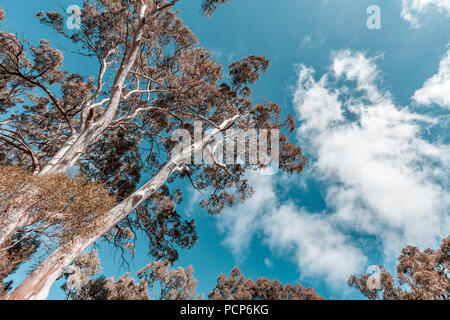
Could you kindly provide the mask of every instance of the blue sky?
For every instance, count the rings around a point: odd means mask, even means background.
[[[310,158],[307,171],[295,176],[265,176],[255,173],[249,176],[257,191],[253,199],[225,212],[221,217],[211,217],[196,204],[201,201],[200,194],[186,188],[185,202],[177,210],[185,216],[196,219],[200,241],[194,249],[182,252],[179,266],[193,264],[200,292],[206,293],[214,287],[218,274],[227,273],[237,264],[248,277],[257,278],[263,276],[285,282],[299,282],[313,287],[321,294],[331,298],[361,298],[356,292],[346,287],[345,280],[351,272],[364,272],[369,265],[382,263],[392,268],[403,245],[436,246],[440,238],[449,234],[450,229],[448,211],[450,202],[449,175],[448,117],[450,106],[450,2],[446,0],[308,0],[236,0],[218,9],[211,20],[200,15],[200,0],[183,0],[178,6],[185,22],[199,38],[200,44],[213,52],[217,59],[225,65],[248,54],[264,55],[271,60],[271,66],[255,88],[255,103],[265,99],[278,102],[288,112],[294,114],[299,128],[295,137]],[[32,18],[39,10],[57,10],[59,5],[66,7],[81,2],[73,0],[5,1],[0,2],[6,11],[8,30],[25,35],[34,42],[46,37],[60,50],[70,45]],[[100,247],[104,276],[118,276],[127,271],[134,272],[150,261],[144,243],[138,242],[137,253],[129,271],[119,267],[118,253],[106,246]],[[95,62],[66,53],[65,66],[72,71],[88,75],[97,72]],[[366,8],[375,4],[381,8],[381,30],[368,30]],[[49,298],[62,298],[61,292],[55,284]]]

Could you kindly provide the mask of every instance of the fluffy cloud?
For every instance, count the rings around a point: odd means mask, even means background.
[[[303,277],[318,277],[325,280],[328,284],[334,287],[342,287],[351,274],[362,271],[367,262],[367,260],[362,251],[351,243],[351,238],[340,231],[335,227],[333,220],[319,214],[312,214],[296,207],[292,204],[287,204],[279,207],[264,217],[262,227],[266,235],[266,241],[274,251],[283,251],[293,255]]]
[[[360,240],[370,238],[376,240],[389,263],[396,259],[402,247],[406,245],[435,246],[440,238],[449,234],[450,228],[448,213],[450,198],[448,187],[450,167],[450,149],[448,145],[430,142],[422,137],[423,129],[435,124],[438,120],[395,105],[390,93],[379,90],[380,73],[376,65],[376,58],[367,58],[363,52],[339,51],[332,55],[332,62],[328,72],[316,80],[314,70],[303,65],[298,68],[298,81],[294,97],[294,106],[301,125],[298,130],[299,142],[309,154],[311,159],[308,176],[324,186],[327,209],[322,213],[281,200],[279,193],[287,194],[286,188],[301,188],[300,182],[284,176],[261,176],[254,174],[249,179],[256,187],[255,198],[227,212],[219,219],[222,230],[226,235],[225,242],[236,254],[242,254],[248,247],[253,235],[258,232],[273,252],[283,253],[295,260],[303,278],[317,277],[325,280],[333,287],[345,286],[345,280],[349,274],[364,271],[375,244]]]
[[[226,236],[224,242],[232,251],[235,256],[240,259],[249,247],[253,236],[259,230],[261,226],[257,223],[263,215],[267,214],[267,210],[276,206],[276,198],[272,176],[262,175],[257,172],[252,172],[247,178],[252,186],[255,186],[255,193],[252,197],[242,204],[238,206],[237,210],[234,208],[227,209],[219,218],[219,228]]]
[[[434,9],[447,14],[450,17],[450,0],[403,0],[402,5],[402,10],[401,14],[402,18],[410,22],[413,27],[419,27],[419,21],[418,16],[422,14],[431,9]]]
[[[316,214],[312,214],[301,208],[297,208],[293,203],[281,204],[276,194],[283,188],[280,184],[293,183],[293,180],[285,176],[265,176],[255,172],[248,176],[250,182],[255,188],[255,195],[237,208],[227,210],[219,219],[219,227],[225,235],[224,244],[230,248],[238,260],[243,258],[248,249],[255,234],[260,234],[264,241],[275,253],[291,257],[292,261],[297,264],[301,272],[302,278],[319,277],[326,280],[328,284],[336,288],[344,285],[349,276],[353,273],[364,271],[367,260],[363,252],[352,243],[352,239],[336,228],[332,219]],[[272,262],[266,259],[265,263],[267,267],[271,268]]]
[[[429,105],[433,103],[437,104],[443,107],[450,109],[450,49],[445,56],[441,61],[439,67],[438,73],[426,81],[421,89],[417,90],[412,98],[418,103],[424,105]]]
[[[395,106],[389,93],[383,93],[377,87],[376,81],[378,72],[374,59],[367,59],[363,53],[355,53],[348,51],[342,51],[335,54],[329,76],[325,75],[317,82],[313,79],[311,70],[302,66],[295,101],[298,114],[303,123],[299,130],[299,136],[314,154],[314,174],[317,179],[327,184],[327,206],[333,210],[332,218],[354,231],[375,236],[383,241],[386,255],[390,256],[398,251],[405,243],[424,246],[433,245],[437,239],[449,232],[447,211],[450,203],[450,195],[446,189],[449,169],[448,157],[449,151],[448,145],[438,145],[430,143],[421,137],[423,125],[431,125],[434,119],[413,113],[408,109]],[[326,128],[318,122],[319,113],[309,111],[321,105],[313,102],[320,99],[324,101],[333,101],[328,106],[334,115]],[[310,78],[304,78],[305,70],[309,70]],[[329,83],[328,77],[333,77],[336,83]],[[341,120],[344,113],[347,115],[345,120]],[[337,82],[345,83],[338,87]],[[351,87],[353,82],[357,83],[355,87]],[[319,93],[317,97],[309,96]]]

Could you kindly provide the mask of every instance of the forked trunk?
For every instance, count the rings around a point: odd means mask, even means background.
[[[109,103],[102,117],[97,122],[86,125],[82,132],[70,139],[70,144],[65,151],[58,155],[53,163],[46,167],[43,173],[61,173],[65,174],[76,164],[80,157],[87,149],[91,145],[96,142],[114,118],[116,114],[117,108],[121,100],[125,80],[134,64],[138,55],[143,38],[143,32],[145,25],[145,17],[147,9],[147,5],[143,5],[141,9],[137,29],[137,33],[128,53],[124,57],[123,62],[116,75],[112,86]]]
[[[144,4],[141,9],[140,14],[137,34],[133,42],[129,53],[124,58],[124,62],[118,71],[116,75],[111,93],[109,104],[102,118],[97,122],[88,127],[84,128],[82,132],[73,134],[38,174],[40,175],[49,174],[67,174],[72,167],[76,164],[82,154],[88,149],[91,144],[96,142],[115,116],[117,108],[120,102],[123,89],[124,82],[134,63],[138,54],[143,37],[143,31],[145,24],[145,15],[148,7]],[[19,210],[17,212],[4,215],[0,212],[0,251],[5,242],[11,239],[14,234],[21,229],[27,226],[24,213]]]

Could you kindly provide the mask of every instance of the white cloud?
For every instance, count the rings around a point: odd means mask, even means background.
[[[434,103],[446,108],[450,109],[450,49],[443,58],[440,63],[438,73],[426,81],[421,89],[417,90],[412,98],[418,103],[424,105],[430,105]]]
[[[450,203],[449,183],[450,173],[450,146],[443,144],[433,143],[422,138],[423,129],[438,122],[434,118],[417,114],[406,108],[401,108],[395,105],[390,93],[379,89],[380,72],[376,65],[376,58],[367,58],[363,52],[340,51],[333,53],[329,71],[318,79],[314,79],[315,70],[300,64],[298,71],[299,78],[294,97],[294,106],[301,124],[298,130],[299,143],[311,156],[309,170],[311,177],[325,186],[326,212],[315,212],[282,200],[277,194],[286,192],[281,188],[301,188],[300,182],[282,176],[251,176],[250,181],[256,188],[256,195],[246,203],[226,212],[218,222],[226,236],[225,242],[237,255],[245,253],[254,234],[258,233],[274,252],[291,257],[298,265],[302,278],[324,278],[331,287],[346,287],[345,281],[349,274],[361,272],[367,267],[369,255],[375,244],[368,248],[359,239],[375,238],[386,258],[375,263],[392,263],[405,245],[415,245],[423,247],[434,247],[440,239],[450,233],[450,220],[448,214]]]
[[[382,98],[380,93],[375,83],[379,73],[375,61],[378,57],[371,59],[367,59],[364,52],[358,52],[354,53],[348,50],[343,50],[332,53],[333,61],[331,68],[334,75],[339,78],[345,78],[346,80],[355,81],[357,85],[356,89],[360,91],[364,89],[367,98],[372,102],[376,101]]]
[[[344,286],[350,274],[363,271],[367,263],[367,259],[361,251],[351,243],[351,239],[334,226],[333,222],[320,215],[313,215],[299,208],[290,203],[281,205],[275,193],[281,190],[278,183],[285,183],[292,180],[284,176],[264,176],[254,171],[248,177],[250,182],[255,188],[255,195],[246,202],[233,209],[228,209],[219,218],[218,226],[225,234],[224,244],[229,247],[238,260],[242,259],[249,248],[251,240],[255,234],[260,234],[266,244],[277,254],[285,253],[294,262],[298,265],[303,278],[319,277],[326,280],[330,285],[336,288]],[[273,262],[266,258],[264,262],[267,267],[271,268]]]
[[[185,210],[184,210],[188,217],[194,217],[198,208],[198,204],[201,202],[202,198],[202,194],[197,190],[194,189],[190,191],[189,199],[186,206]]]
[[[402,18],[410,22],[412,27],[419,27],[419,16],[425,13],[429,10],[436,10],[440,12],[445,13],[450,17],[450,0],[402,0],[402,10],[401,14]]]
[[[305,80],[305,72],[311,75],[311,69],[301,68],[298,87],[295,97],[297,112],[303,123],[299,129],[299,136],[317,159],[314,163],[314,176],[328,185],[326,201],[329,207],[334,209],[333,219],[344,224],[353,231],[374,235],[384,242],[386,255],[398,254],[400,248],[407,243],[414,245],[434,245],[436,239],[449,232],[447,211],[450,203],[450,195],[445,188],[449,175],[448,159],[449,151],[448,145],[435,145],[421,138],[422,124],[432,123],[433,119],[413,113],[406,108],[399,108],[394,105],[389,93],[382,93],[377,89],[376,78],[378,72],[374,59],[367,59],[363,53],[343,51],[335,54],[331,70],[339,81],[356,82],[356,88],[352,91],[359,96],[348,97],[349,88],[345,86],[338,87],[326,80],[330,77],[326,75],[316,83],[311,77]],[[317,99],[325,100],[334,97],[332,103],[327,107],[333,109],[335,114],[349,110],[353,115],[345,121],[338,121],[325,128],[318,120],[319,113],[310,110],[322,106],[313,102]],[[302,97],[316,94],[321,96],[304,99]],[[323,92],[328,92],[329,98],[323,96]],[[341,98],[337,103],[336,95]]]
[[[303,65],[300,65],[298,86],[297,93],[294,98],[294,103],[303,105],[304,107],[302,111],[304,116],[310,120],[303,128],[303,130],[308,131],[317,130],[322,131],[326,129],[336,121],[340,121],[344,119],[337,95],[331,92],[326,88],[327,78],[325,75],[317,84],[313,79],[314,71],[312,68],[308,68]]]
[[[219,217],[218,225],[221,231],[226,234],[224,242],[232,251],[238,259],[241,259],[244,252],[249,248],[253,236],[261,226],[256,223],[267,211],[265,210],[272,208],[276,205],[276,197],[272,183],[272,176],[262,175],[257,172],[251,172],[248,176],[249,183],[255,187],[255,194],[250,198],[236,208],[232,208],[226,209],[224,213]]]
[[[275,252],[281,250],[289,254],[292,252],[301,272],[302,277],[319,277],[324,280],[330,285],[334,287],[342,287],[350,275],[356,272],[362,271],[368,260],[361,251],[351,243],[351,238],[342,233],[333,225],[333,221],[325,216],[318,214],[312,214],[297,208],[291,204],[286,204],[274,210],[270,214],[265,216],[263,222],[263,228],[267,237],[266,240]]]

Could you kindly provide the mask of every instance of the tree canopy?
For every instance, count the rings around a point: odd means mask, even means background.
[[[35,15],[39,21],[72,43],[71,52],[97,62],[98,73],[83,75],[64,68],[64,54],[45,39],[34,45],[2,28],[0,35],[0,54],[1,112],[7,115],[0,123],[0,164],[7,168],[1,179],[7,181],[8,171],[21,173],[13,189],[21,192],[0,192],[3,218],[0,222],[0,250],[6,250],[10,240],[20,232],[26,234],[26,239],[41,238],[59,239],[50,242],[49,257],[10,295],[11,299],[45,297],[52,283],[73,260],[100,237],[125,250],[133,250],[133,236],[139,230],[148,237],[149,253],[158,259],[177,260],[177,248],[191,248],[197,240],[194,221],[184,220],[176,208],[183,198],[183,191],[170,185],[181,180],[203,194],[201,206],[214,215],[250,197],[254,191],[245,176],[248,171],[266,167],[267,163],[261,154],[253,162],[251,151],[244,152],[240,162],[233,146],[225,161],[216,157],[216,151],[228,142],[252,145],[251,137],[235,133],[267,129],[267,156],[276,158],[281,169],[289,173],[302,171],[306,162],[300,147],[291,141],[289,136],[295,129],[293,118],[289,113],[282,118],[282,108],[274,102],[252,103],[252,87],[269,66],[268,58],[255,55],[244,57],[223,68],[209,51],[201,47],[196,36],[183,22],[174,6],[180,1],[144,0],[85,0],[81,9],[79,27],[72,30],[65,28],[64,15],[55,11],[39,12]],[[181,131],[200,138],[178,152],[173,152],[180,143],[172,136]],[[202,3],[203,14],[210,16],[224,0],[208,1]],[[85,202],[72,195],[70,189],[80,185],[80,196],[85,192]],[[51,186],[68,186],[57,191],[52,191]],[[83,227],[87,222],[91,228]]]

